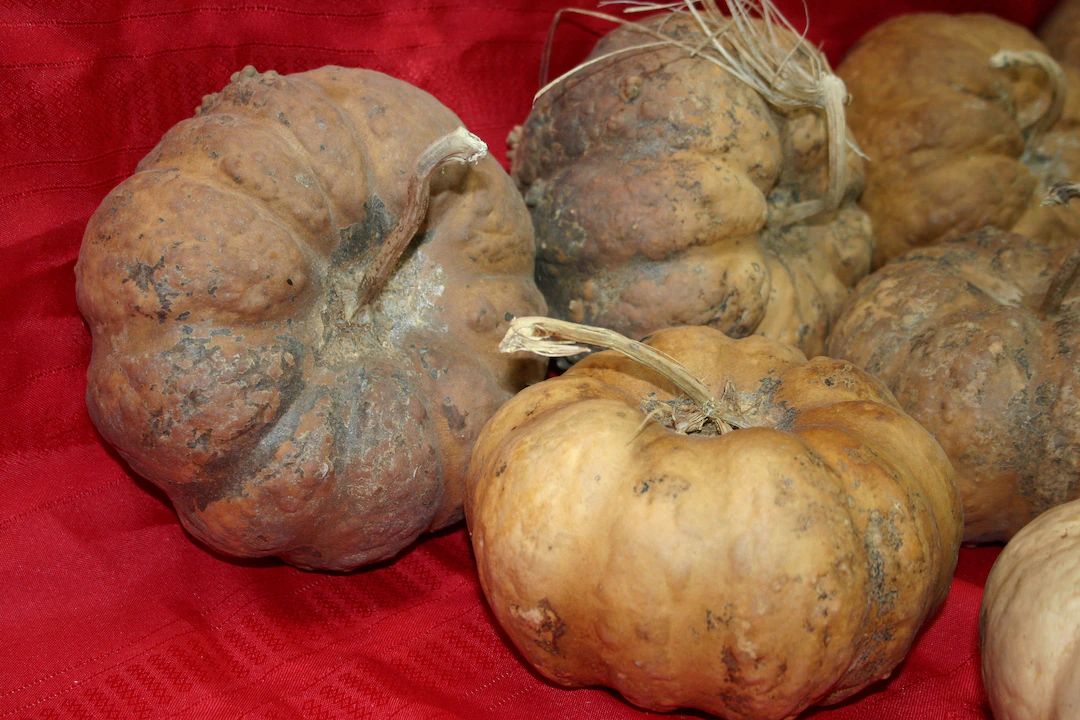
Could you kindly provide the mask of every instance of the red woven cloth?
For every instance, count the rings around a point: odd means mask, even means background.
[[[91,340],[75,305],[73,268],[86,221],[106,193],[128,175],[161,135],[245,64],[291,73],[330,63],[379,69],[424,87],[452,108],[504,159],[506,133],[527,114],[548,25],[559,3],[548,0],[428,0],[410,5],[384,0],[243,3],[238,0],[16,2],[0,8],[0,412],[0,720],[15,718],[544,718],[637,718],[647,716],[605,690],[566,690],[546,683],[524,665],[498,632],[480,593],[466,534],[462,527],[423,540],[393,563],[343,576],[305,572],[271,561],[239,561],[214,554],[185,534],[162,495],[132,474],[103,443],[88,420],[83,398]],[[810,714],[819,719],[985,720],[988,716],[978,674],[976,618],[982,587],[996,549],[964,549],[949,599],[892,680],[844,705]],[[915,9],[984,9],[1031,26],[1049,9],[1050,0],[986,0],[982,3],[882,2],[855,10],[839,0],[812,1],[812,35],[835,59],[870,25],[891,14]],[[579,58],[594,38],[570,25],[559,34],[557,63]],[[781,6],[798,17],[802,4],[790,1]]]

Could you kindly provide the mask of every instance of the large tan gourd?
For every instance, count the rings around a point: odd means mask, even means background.
[[[831,80],[824,57],[805,43],[794,53],[795,37],[782,27],[773,27],[768,51],[787,61],[784,82],[770,75],[758,88],[706,58],[708,42],[697,21],[683,12],[656,16],[638,26],[620,27],[602,39],[579,70],[540,95],[523,127],[514,135],[512,174],[524,194],[538,236],[537,279],[556,316],[610,328],[634,337],[676,324],[707,324],[738,338],[755,332],[793,344],[810,354],[820,353],[831,322],[852,285],[869,271],[872,242],[869,220],[854,202],[863,184],[863,162],[845,143],[842,86],[834,86],[838,127],[818,109],[778,105],[768,98],[781,93],[800,59],[817,68],[814,82]],[[745,28],[727,27],[730,34],[766,34],[762,22],[746,20]],[[710,32],[728,21],[716,20]]]
[[[420,534],[461,518],[462,477],[475,434],[498,405],[543,370],[535,360],[500,356],[494,349],[510,316],[541,310],[545,305],[532,280],[533,243],[528,214],[509,177],[449,110],[424,91],[374,71],[327,67],[295,75],[241,71],[223,91],[207,97],[195,117],[173,127],[130,177],[108,195],[89,222],[77,266],[78,302],[94,337],[86,401],[97,428],[133,469],[166,491],[185,526],[197,537],[225,553],[247,556],[277,555],[304,567],[346,569],[393,556]]]
[[[1059,264],[1051,250],[1023,235],[988,229],[949,242],[909,252],[876,271],[857,287],[829,339],[829,354],[850,360],[878,377],[890,387],[902,407],[937,437],[955,465],[965,516],[966,541],[1004,541],[1047,508],[1080,496],[1080,286],[1074,285],[1080,254],[1080,244],[1069,262]]]
[[[1027,29],[994,16],[978,14],[913,13],[896,17],[874,28],[859,40],[837,69],[852,96],[847,118],[857,141],[868,156],[866,188],[859,202],[873,220],[875,242],[874,267],[917,247],[932,244],[989,226],[1019,232],[1054,249],[1070,245],[1080,234],[1080,208],[1040,206],[1047,187],[1080,175],[1080,70],[1058,67],[1042,44]]]
[[[526,659],[548,678],[563,685],[612,686],[632,702],[657,711],[690,706],[727,718],[766,720],[792,717],[810,705],[837,702],[891,673],[948,589],[960,542],[961,518],[950,463],[932,436],[899,409],[887,388],[849,363],[821,357],[810,360],[793,347],[755,335],[738,341],[708,327],[680,327],[656,332],[632,359],[611,351],[588,356],[561,376],[527,388],[505,404],[484,428],[475,447],[467,481],[466,512],[483,588],[497,620]],[[506,348],[537,348],[544,337],[604,344],[610,334],[523,318],[513,324]]]

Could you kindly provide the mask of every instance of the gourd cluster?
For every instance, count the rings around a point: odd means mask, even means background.
[[[508,638],[539,672],[562,685],[606,685],[646,709],[695,708],[727,718],[779,719],[846,698],[892,673],[948,592],[960,542],[1009,542],[987,585],[982,619],[984,675],[997,719],[1080,717],[1080,282],[1080,70],[1071,41],[1080,35],[1080,3],[1065,4],[1046,26],[1047,46],[1027,30],[990,15],[909,14],[889,20],[866,34],[835,69],[766,1],[686,2],[643,17],[620,16],[584,62],[544,87],[512,137],[509,174],[435,97],[379,72],[330,66],[288,76],[246,68],[169,132],[89,220],[76,270],[79,304],[94,337],[86,400],[95,426],[136,472],[164,490],[190,534],[216,549],[239,556],[278,556],[305,569],[346,570],[393,558],[424,533],[466,520],[485,597]]]

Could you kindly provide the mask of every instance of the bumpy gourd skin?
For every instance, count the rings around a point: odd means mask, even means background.
[[[866,188],[859,201],[873,220],[875,239],[875,267],[915,247],[936,243],[989,225],[1021,232],[1052,247],[1068,246],[1080,233],[1080,212],[1074,207],[1041,208],[1040,201],[1050,184],[1071,180],[1080,170],[1080,75],[1066,67],[1066,106],[1060,119],[1042,137],[1032,137],[1026,128],[1047,109],[1049,81],[1045,73],[1037,68],[995,69],[989,63],[998,51],[1047,51],[1027,29],[990,15],[913,13],[880,24],[862,37],[837,69],[852,95],[847,117],[855,137],[867,155]]]
[[[808,361],[798,350],[758,336],[734,340],[711,328],[683,327],[656,332],[647,343],[681,362],[718,397],[737,399],[752,426],[719,436],[684,435],[647,419],[641,403],[679,398],[680,393],[655,373],[609,351],[587,357],[561,376],[527,388],[499,409],[477,439],[467,481],[466,512],[482,585],[497,620],[526,659],[546,676],[564,685],[606,685],[650,710],[694,707],[726,718],[763,720],[792,717],[812,704],[836,702],[890,673],[904,657],[922,623],[946,596],[956,559],[962,522],[950,464],[934,438],[898,408],[885,386],[849,363],[821,357]]]
[[[995,720],[1072,720],[1080,716],[1080,537],[1080,499],[1049,510],[1024,527],[1008,544],[995,563],[986,583],[980,615],[982,674]]]
[[[1021,235],[989,229],[939,245],[915,250],[888,263],[857,286],[829,341],[829,355],[847,359],[885,381],[903,408],[935,435],[954,463],[965,516],[965,541],[1004,541],[1044,510],[1080,495],[1080,291],[1073,289],[1057,311],[1043,317],[1038,311],[1056,267],[1049,250]]]
[[[822,197],[826,186],[827,147],[822,115],[808,110],[779,113],[750,88],[718,66],[673,47],[623,54],[586,69],[540,97],[517,137],[511,172],[524,193],[537,232],[537,281],[557,317],[613,329],[635,338],[677,323],[711,325],[735,337],[758,333],[796,345],[811,355],[821,351],[829,326],[851,285],[868,272],[872,241],[868,219],[851,199],[861,191],[863,162],[848,151],[848,199],[836,212],[788,225],[780,217],[794,204]],[[621,28],[602,38],[591,57],[656,39],[639,31]],[[702,42],[693,20],[669,16],[663,29],[692,43]]]
[[[131,177],[110,193],[89,222],[77,267],[78,302],[94,336],[86,399],[93,421],[136,471],[166,490],[186,528],[215,548],[242,556],[277,555],[304,567],[345,569],[393,556],[422,532],[459,520],[463,473],[472,439],[496,407],[541,370],[541,363],[498,355],[495,347],[509,317],[545,307],[532,279],[533,245],[528,215],[511,181],[492,158],[471,167],[446,165],[432,178],[430,208],[422,231],[380,294],[367,306],[357,307],[357,290],[370,258],[400,216],[414,162],[428,145],[461,122],[427,93],[377,72],[328,67],[290,76],[244,70],[221,92],[207,97],[196,116],[172,128]]]

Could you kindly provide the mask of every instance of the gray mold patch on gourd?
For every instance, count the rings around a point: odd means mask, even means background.
[[[223,463],[230,454],[245,452],[256,445],[277,423],[303,389],[301,370],[305,355],[303,345],[294,338],[282,335],[269,345],[243,346],[242,337],[211,331],[208,336],[186,335],[158,355],[159,377],[147,390],[178,400],[151,412],[151,423],[141,439],[145,447],[183,443],[201,463]],[[174,427],[185,427],[186,437],[174,437]],[[223,455],[222,447],[230,449]]]
[[[375,303],[370,319],[386,342],[396,346],[401,344],[408,334],[418,329],[428,329],[442,333],[448,332],[447,323],[437,320],[440,316],[440,302],[446,291],[446,274],[442,266],[431,260],[421,244],[411,249],[396,272],[387,283],[385,292]]]

